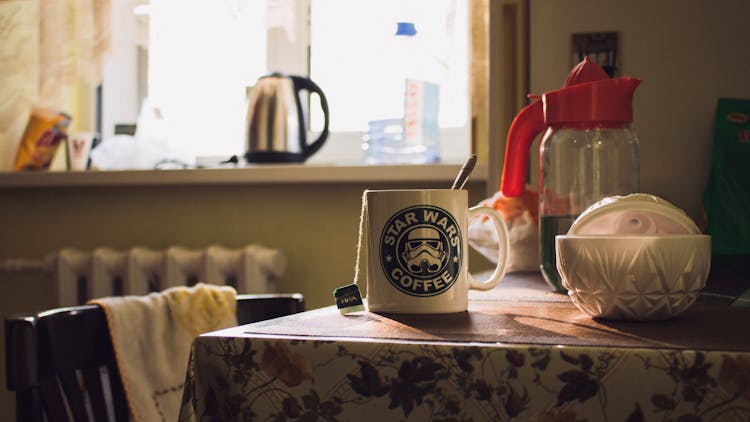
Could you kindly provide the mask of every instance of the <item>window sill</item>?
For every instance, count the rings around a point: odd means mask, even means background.
[[[109,171],[93,172],[46,172],[0,173],[0,188],[92,187],[125,186],[231,185],[254,185],[288,183],[303,184],[331,183],[390,182],[444,182],[448,188],[460,169],[461,164],[397,165],[370,166],[362,165],[268,164],[238,168],[212,169]],[[485,181],[488,173],[486,164],[478,164],[471,176],[471,181]]]

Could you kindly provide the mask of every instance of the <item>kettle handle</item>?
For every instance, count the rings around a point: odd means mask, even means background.
[[[308,78],[299,76],[290,76],[294,84],[295,94],[295,99],[297,103],[297,108],[299,112],[299,126],[303,135],[305,129],[304,120],[302,114],[302,109],[299,96],[300,91],[305,90],[319,95],[321,105],[324,115],[324,127],[318,138],[313,142],[308,144],[304,135],[300,136],[300,144],[303,155],[307,158],[319,150],[327,138],[329,133],[329,112],[327,100],[324,94],[318,85]]]
[[[529,165],[530,148],[537,134],[546,128],[542,100],[537,98],[534,102],[523,108],[513,120],[507,137],[504,163],[502,172],[501,187],[502,194],[507,197],[517,197],[522,195],[524,188]]]

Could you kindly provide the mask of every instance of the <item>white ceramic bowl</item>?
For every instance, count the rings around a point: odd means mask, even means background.
[[[695,301],[699,292],[705,285],[710,267],[711,251],[711,237],[706,235],[689,234],[685,235],[629,235],[565,235],[556,237],[557,268],[562,277],[562,282],[574,304],[583,312],[593,317],[615,320],[661,320],[670,318],[688,309]]]

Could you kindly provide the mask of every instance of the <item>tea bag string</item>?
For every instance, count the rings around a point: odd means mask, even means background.
[[[359,221],[358,235],[356,251],[356,255],[354,273],[353,284],[358,284],[361,268],[361,258],[362,254],[366,253],[367,248],[365,236],[365,228],[367,223],[368,215],[367,196],[368,190],[364,190],[361,200],[361,209]]]

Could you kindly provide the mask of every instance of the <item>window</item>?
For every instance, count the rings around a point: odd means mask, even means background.
[[[439,121],[442,161],[462,161],[469,151],[468,107],[468,24],[466,0],[359,0],[355,1],[333,0],[153,0],[136,8],[143,1],[113,0],[113,23],[120,21],[112,30],[131,35],[114,37],[112,59],[105,69],[103,88],[103,131],[105,139],[113,134],[114,124],[135,122],[138,111],[139,136],[150,130],[153,140],[179,160],[192,163],[196,157],[216,157],[216,161],[244,153],[246,91],[259,77],[272,71],[295,74],[308,74],[324,91],[331,111],[330,136],[323,148],[310,161],[323,163],[362,162],[362,139],[369,120],[403,116],[404,79],[412,69],[428,70],[426,74],[440,85]],[[404,56],[397,55],[404,37],[395,37],[394,32],[398,21],[414,22],[418,33],[408,41],[418,41],[419,48]],[[323,120],[316,98],[305,99],[310,131],[320,132]],[[146,88],[142,94],[147,102],[143,103],[137,93],[138,79]],[[140,104],[147,104],[158,109],[159,115],[151,115]]]

